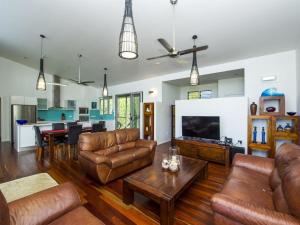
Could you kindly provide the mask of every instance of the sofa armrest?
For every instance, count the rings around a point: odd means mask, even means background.
[[[79,195],[74,186],[70,183],[66,183],[59,185],[31,195],[12,202],[8,204],[10,216],[11,224],[24,224],[28,225],[47,224],[63,215],[80,206],[81,204]]]
[[[274,159],[261,157],[257,156],[250,155],[246,155],[240,154],[239,153],[235,155],[233,162],[233,166],[237,166],[242,167],[253,170],[257,172],[262,173],[266,175],[271,175],[272,172],[274,168]]]
[[[137,140],[136,143],[136,147],[140,147],[149,148],[151,150],[155,149],[157,145],[157,142],[152,140]]]
[[[284,224],[295,225],[300,225],[299,220],[298,220],[290,215],[282,213],[272,210],[268,209],[237,199],[235,199],[223,194],[215,194],[212,199],[212,205],[213,211],[222,215],[232,220],[242,224],[249,225],[280,225]]]
[[[104,163],[110,166],[111,166],[111,161],[107,156],[99,155],[89,151],[80,151],[80,156],[81,156],[86,159],[96,164],[99,164]]]

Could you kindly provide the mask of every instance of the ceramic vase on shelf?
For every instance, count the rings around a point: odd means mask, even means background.
[[[287,123],[285,127],[284,126],[284,131],[289,132],[293,131],[292,130],[292,128],[290,124],[291,123]]]
[[[257,104],[255,102],[252,102],[251,106],[250,104],[250,111],[252,116],[256,115],[257,111]]]

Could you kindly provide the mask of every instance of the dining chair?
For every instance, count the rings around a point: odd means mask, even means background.
[[[36,158],[39,162],[41,160],[43,155],[44,155],[44,151],[45,147],[48,147],[48,143],[44,141],[39,127],[38,126],[34,126],[35,135],[36,139]]]
[[[97,124],[92,124],[92,133],[98,132],[102,132],[107,130],[102,126],[104,125],[99,123]]]
[[[63,123],[52,123],[52,130],[64,130],[65,128],[65,124]]]
[[[65,144],[67,146],[68,152],[68,158],[70,161],[71,157],[71,147],[73,147],[73,158],[75,155],[76,147],[78,143],[79,136],[82,132],[82,125],[74,125],[76,126],[71,126],[68,132],[68,136],[66,141]]]
[[[71,126],[73,126],[77,125],[77,122],[68,122],[67,125],[67,129],[69,130]]]

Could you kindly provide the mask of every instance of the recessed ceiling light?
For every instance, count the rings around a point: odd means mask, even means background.
[[[161,62],[155,62],[156,66],[157,65],[161,64]]]
[[[273,81],[277,79],[277,77],[275,76],[264,76],[263,78],[262,76],[262,81]]]

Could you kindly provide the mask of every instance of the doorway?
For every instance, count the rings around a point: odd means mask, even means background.
[[[141,115],[140,104],[143,100],[142,92],[137,92],[139,93],[133,93],[118,95],[116,95],[116,99],[115,103],[116,119],[115,128],[117,129],[130,128],[140,128],[140,117]]]

